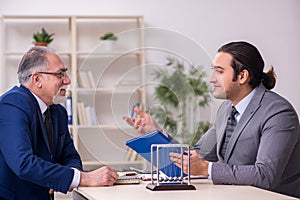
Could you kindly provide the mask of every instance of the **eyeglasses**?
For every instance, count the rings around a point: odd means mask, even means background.
[[[42,72],[44,71],[40,72],[35,72],[41,74],[46,74],[53,75],[59,78],[60,79],[64,79],[67,75],[66,71],[68,70],[66,69],[63,70],[65,71],[55,72]],[[31,77],[33,75],[31,74],[27,77]]]

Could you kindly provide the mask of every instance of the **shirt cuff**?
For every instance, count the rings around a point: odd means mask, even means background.
[[[214,163],[210,162],[209,161],[208,168],[208,172],[209,176],[208,174],[208,179],[210,179],[211,181],[212,177],[212,164]]]
[[[80,182],[80,171],[78,169],[74,168],[71,168],[74,170],[74,174],[72,182],[70,186],[70,189],[73,189],[78,187]]]

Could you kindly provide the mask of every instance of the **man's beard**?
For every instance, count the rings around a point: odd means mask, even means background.
[[[53,97],[53,102],[54,104],[65,103],[67,96],[65,95],[61,96],[63,95],[60,95],[61,88],[62,89],[63,89],[67,90],[67,86],[63,86],[58,90],[57,94]]]

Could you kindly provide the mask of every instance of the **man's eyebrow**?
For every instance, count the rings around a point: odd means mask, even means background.
[[[211,67],[215,69],[217,68],[218,69],[225,69],[223,67],[219,66],[215,66],[212,64],[211,63]]]
[[[68,71],[68,68],[61,68],[58,70],[64,72]]]

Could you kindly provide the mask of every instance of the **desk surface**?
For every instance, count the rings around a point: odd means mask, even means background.
[[[220,185],[213,185],[211,181],[206,179],[199,179],[197,180],[192,180],[192,185],[196,186],[196,190],[189,190],[181,191],[183,190],[169,191],[153,191],[146,189],[146,185],[151,182],[141,182],[141,184],[133,185],[117,185],[110,187],[80,187],[74,192],[80,194],[85,197],[81,199],[100,200],[106,199],[113,200],[117,199],[124,200],[153,200],[180,199],[184,200],[189,199],[197,199],[214,200],[218,199],[227,200],[241,200],[239,199],[248,200],[281,200],[298,199],[284,195],[283,195],[254,187],[248,186]]]

